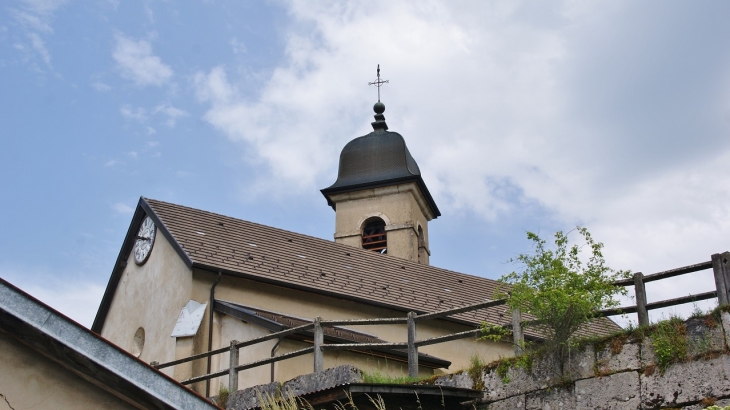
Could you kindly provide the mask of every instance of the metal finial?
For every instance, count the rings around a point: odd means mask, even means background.
[[[372,82],[369,82],[368,85],[376,85],[376,86],[378,90],[378,102],[380,102],[380,88],[382,84],[389,83],[389,80],[381,80],[380,77],[380,68],[378,63],[377,70],[377,77],[376,81]]]

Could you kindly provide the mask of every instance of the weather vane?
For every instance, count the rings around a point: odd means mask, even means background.
[[[378,63],[377,70],[377,77],[376,81],[372,82],[369,82],[368,85],[376,85],[378,89],[378,102],[380,102],[380,88],[382,84],[389,83],[389,80],[381,80],[380,77],[380,68]]]

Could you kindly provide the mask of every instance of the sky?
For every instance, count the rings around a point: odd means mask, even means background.
[[[377,91],[369,86],[380,63],[382,78],[390,81],[381,90],[389,129],[403,135],[443,216],[429,222],[431,265],[494,279],[519,268],[508,260],[531,250],[527,230],[547,237],[584,225],[604,247],[609,267],[651,273],[710,260],[710,255],[730,250],[730,8],[730,2],[628,1],[237,1],[95,1],[29,0],[4,2],[0,8],[0,223],[7,233],[0,238],[0,276],[85,325],[90,327],[140,195],[333,240],[334,214],[319,191],[335,182],[340,149],[351,139],[369,133]],[[646,284],[649,302],[715,289],[711,271]],[[687,314],[694,306],[652,313],[652,320],[671,313]]]

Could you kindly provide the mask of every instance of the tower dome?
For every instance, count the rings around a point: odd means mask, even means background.
[[[416,183],[420,189],[434,218],[439,217],[440,213],[421,176],[419,167],[407,148],[404,138],[398,133],[389,131],[383,115],[385,108],[384,104],[377,102],[374,107],[376,121],[372,123],[374,131],[364,136],[355,139],[346,144],[340,155],[338,177],[335,183],[329,187],[321,190],[322,194],[327,198],[329,205],[335,208],[334,202],[330,199],[331,195],[348,192],[412,182]]]

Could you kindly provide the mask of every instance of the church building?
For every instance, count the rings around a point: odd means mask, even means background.
[[[430,266],[429,223],[441,215],[401,134],[389,131],[384,116],[385,106],[379,101],[374,107],[373,131],[348,143],[341,152],[337,180],[321,192],[335,213],[334,242],[180,205],[142,197],[138,203],[91,330],[145,361],[163,363],[226,347],[234,340],[244,341],[310,322],[318,316],[325,320],[405,317],[408,312],[427,313],[491,300],[497,287],[497,281]],[[418,373],[425,376],[466,368],[474,355],[486,362],[514,354],[512,344],[467,338],[419,348]],[[324,351],[324,369],[348,363],[366,371],[398,376],[408,375],[407,350],[386,348],[354,348],[350,350]],[[484,321],[493,324],[509,324],[511,316],[504,305],[425,322],[417,327],[419,340],[474,329]],[[325,343],[406,342],[406,325],[377,325],[329,327],[324,329]],[[309,354],[239,372],[238,388],[286,380],[313,371],[313,357]],[[242,348],[238,363],[243,364],[291,352],[313,345],[313,333],[308,331]],[[161,369],[178,381],[229,368],[226,353]],[[216,395],[220,383],[227,385],[227,376],[191,385],[198,394]],[[618,329],[612,321],[602,319],[592,325],[592,333],[605,334]]]

